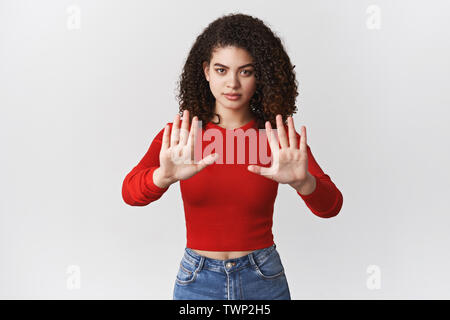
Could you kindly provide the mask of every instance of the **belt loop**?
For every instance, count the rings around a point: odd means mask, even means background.
[[[201,255],[199,265],[197,269],[197,271],[200,271],[203,267],[205,259],[205,258],[206,257],[202,256]]]
[[[269,247],[262,249],[261,248],[261,253],[259,255],[260,263],[263,263],[269,256],[272,252],[276,250],[276,245],[274,244]]]
[[[252,266],[255,266],[256,264],[254,259],[254,255],[253,252],[252,252],[248,254],[248,257]]]

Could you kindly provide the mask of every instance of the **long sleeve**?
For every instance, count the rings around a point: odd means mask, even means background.
[[[342,194],[327,174],[325,174],[315,159],[308,144],[307,146],[308,162],[308,172],[316,178],[316,187],[312,193],[307,195],[302,195],[297,190],[297,193],[304,201],[306,205],[311,211],[315,215],[322,218],[329,218],[337,215],[340,211],[343,204],[343,198]],[[297,132],[297,140],[300,144],[300,136]]]
[[[161,188],[155,185],[153,181],[153,173],[160,165],[159,158],[164,130],[164,127],[154,138],[147,152],[137,165],[126,175],[122,185],[122,197],[125,202],[126,203],[132,206],[145,206],[152,202],[157,200],[167,191],[169,187],[165,188]]]

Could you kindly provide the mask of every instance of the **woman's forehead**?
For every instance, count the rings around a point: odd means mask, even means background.
[[[217,48],[213,51],[212,58],[212,62],[216,62],[225,65],[229,66],[233,66],[233,64],[238,67],[245,64],[251,63],[253,60],[251,56],[247,50],[238,47],[230,46],[225,47]]]

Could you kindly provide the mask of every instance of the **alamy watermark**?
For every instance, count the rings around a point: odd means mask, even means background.
[[[219,155],[214,162],[217,164],[246,164],[248,159],[248,164],[266,165],[270,164],[275,171],[278,163],[279,139],[277,129],[271,129],[271,140],[268,139],[266,129],[249,128],[244,131],[243,129],[225,129],[225,133],[217,128],[209,128],[201,131],[201,120],[198,120],[200,124],[198,128],[193,128],[194,132],[193,144],[194,154],[193,156],[188,139],[186,145],[180,144],[174,147],[180,149],[172,153],[172,161],[176,164],[197,164],[204,158],[215,153]],[[179,128],[181,135],[189,136],[189,130]],[[203,148],[203,142],[210,142]],[[268,140],[270,145],[270,151],[268,147]],[[267,172],[268,175],[274,172]],[[183,153],[181,148],[185,148]]]
[[[373,290],[380,289],[381,287],[381,270],[379,266],[377,265],[369,265],[366,270],[366,271],[369,275],[369,276],[366,281],[366,286],[369,290]]]
[[[66,286],[68,290],[73,290],[82,288],[81,287],[81,274],[80,267],[77,265],[69,265],[67,268],[66,273],[69,275],[66,281]]]

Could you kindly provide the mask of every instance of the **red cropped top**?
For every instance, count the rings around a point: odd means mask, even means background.
[[[219,159],[190,178],[179,182],[184,207],[187,239],[186,247],[199,250],[218,251],[239,251],[256,250],[270,246],[274,243],[272,231],[273,211],[279,183],[261,175],[251,172],[247,168],[249,164],[256,164],[261,166],[270,167],[270,163],[263,163],[259,151],[265,146],[266,156],[270,157],[271,151],[265,132],[260,142],[256,143],[257,162],[249,162],[250,138],[244,138],[245,159],[234,152],[234,157],[229,147],[218,148],[205,154],[205,148],[211,149],[205,141],[212,134],[216,141],[218,133],[222,134],[224,146],[232,138],[239,139],[229,134],[246,133],[251,127],[259,140],[261,133],[257,128],[255,119],[245,125],[232,130],[223,128],[211,122],[207,123],[198,136],[203,140],[201,148],[195,147],[203,153],[194,159],[199,160],[214,152],[219,153]],[[153,183],[153,172],[160,166],[159,159],[164,127],[155,137],[143,158],[125,177],[122,187],[122,197],[126,204],[133,206],[145,206],[161,197],[169,187],[162,189]],[[308,145],[308,172],[316,178],[316,187],[312,193],[303,195],[296,191],[314,215],[323,218],[328,218],[338,215],[343,203],[343,196],[327,174],[322,171],[312,154]],[[300,143],[300,136],[297,132],[297,142]],[[208,131],[208,135],[204,135],[207,129],[217,129]],[[173,123],[168,123],[171,129]]]

